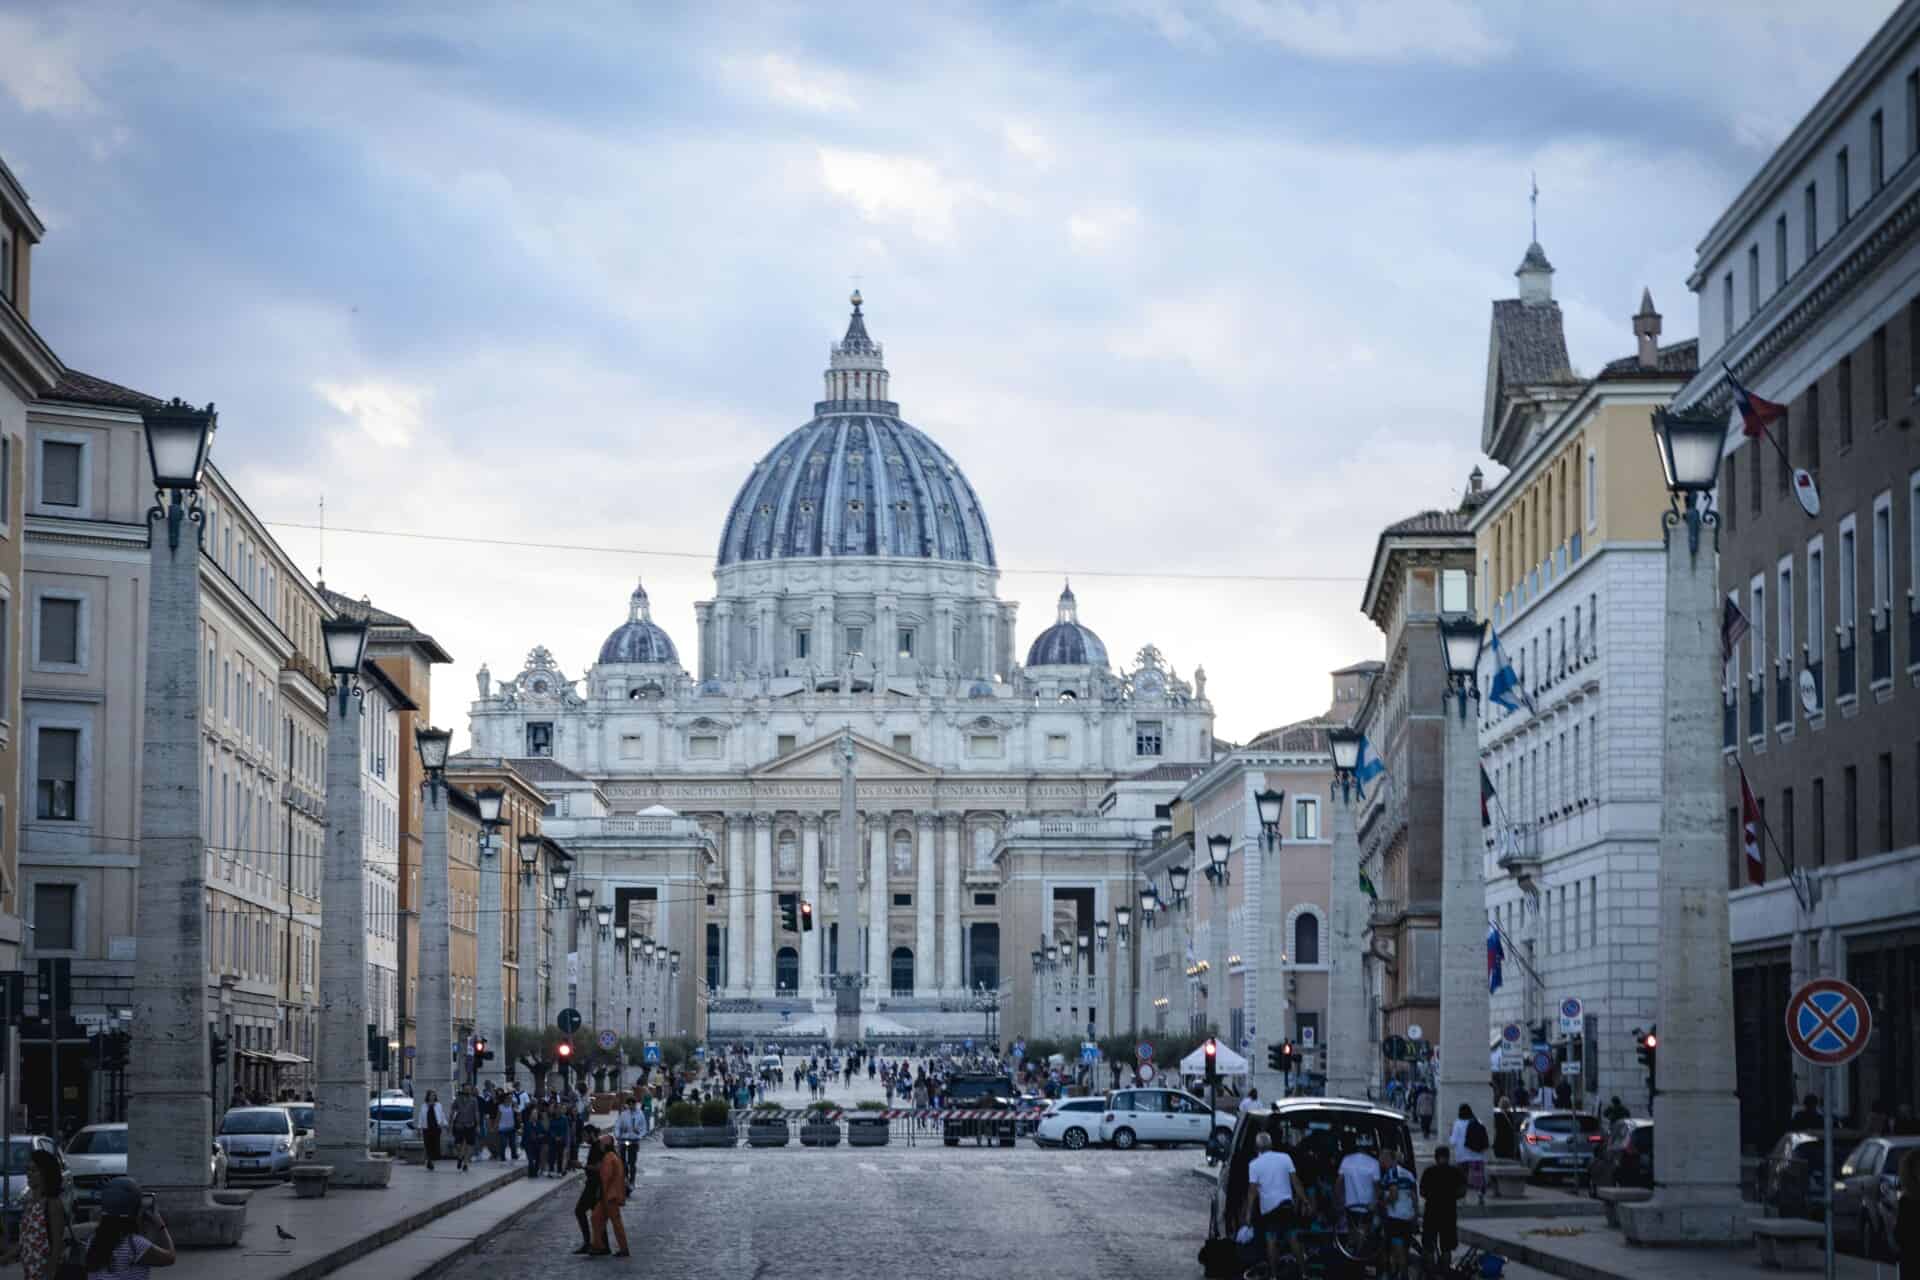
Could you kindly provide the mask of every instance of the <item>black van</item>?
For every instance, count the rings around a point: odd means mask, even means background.
[[[1310,1196],[1332,1198],[1340,1159],[1356,1146],[1378,1153],[1384,1147],[1395,1151],[1406,1168],[1417,1172],[1410,1130],[1402,1113],[1361,1101],[1319,1098],[1287,1098],[1240,1113],[1228,1156],[1220,1165],[1210,1211],[1209,1238],[1231,1238],[1242,1224],[1248,1196],[1248,1167],[1255,1154],[1255,1135],[1264,1131],[1271,1135],[1273,1147],[1291,1155]],[[1315,1208],[1323,1213],[1331,1207],[1330,1203]]]

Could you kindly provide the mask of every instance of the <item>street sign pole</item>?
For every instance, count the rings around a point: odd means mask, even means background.
[[[1835,1280],[1836,1270],[1835,1243],[1835,1230],[1832,1193],[1833,1179],[1833,1077],[1837,1068],[1829,1066],[1823,1073],[1823,1109],[1824,1184],[1828,1201],[1828,1212],[1824,1213],[1824,1280]]]
[[[1821,978],[1804,983],[1790,996],[1786,1011],[1786,1031],[1791,1049],[1802,1059],[1822,1070],[1822,1128],[1824,1141],[1823,1164],[1830,1202],[1833,1179],[1833,1116],[1835,1071],[1861,1053],[1871,1037],[1873,1017],[1870,1005],[1858,989],[1839,979]],[[1834,1215],[1830,1206],[1824,1217],[1824,1280],[1835,1280],[1836,1268]]]

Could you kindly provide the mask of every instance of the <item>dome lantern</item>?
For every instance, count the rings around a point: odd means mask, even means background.
[[[1029,650],[1026,667],[1031,668],[1064,666],[1108,668],[1108,659],[1104,644],[1095,632],[1078,621],[1077,601],[1069,585],[1065,585],[1059,598],[1056,623],[1036,637]]]
[[[598,662],[604,664],[678,665],[677,649],[664,629],[652,621],[649,598],[642,584],[637,583],[629,602],[629,620],[611,633],[601,647]]]

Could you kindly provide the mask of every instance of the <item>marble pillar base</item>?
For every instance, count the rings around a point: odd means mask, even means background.
[[[1748,1222],[1754,1215],[1754,1206],[1742,1202],[1736,1194],[1721,1199],[1683,1199],[1676,1195],[1657,1191],[1653,1199],[1637,1204],[1622,1204],[1617,1207],[1625,1238],[1630,1244],[1656,1246],[1701,1246],[1724,1247],[1743,1245],[1752,1237]]]
[[[383,1189],[389,1186],[395,1161],[384,1155],[370,1153],[362,1155],[327,1155],[323,1154],[315,1163],[325,1163],[333,1169],[329,1185],[333,1188],[356,1189]]]
[[[247,1208],[245,1204],[215,1204],[204,1188],[181,1188],[170,1190],[155,1189],[156,1205],[177,1245],[188,1248],[218,1248],[238,1245],[245,1225]]]

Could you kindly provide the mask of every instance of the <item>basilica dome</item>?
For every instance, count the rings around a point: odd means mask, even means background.
[[[931,438],[899,417],[879,344],[868,336],[857,291],[846,336],[832,347],[824,400],[814,405],[814,418],[784,438],[756,465],[731,506],[720,543],[718,565],[809,557],[883,557],[918,558],[993,566],[996,562],[988,524],[975,492],[952,458]]]
[[[1027,656],[1027,668],[1054,666],[1081,666],[1108,667],[1108,658],[1104,645],[1096,633],[1078,621],[1076,599],[1068,584],[1059,597],[1057,621],[1035,638]]]
[[[631,597],[628,621],[610,634],[600,649],[598,660],[599,664],[678,664],[677,650],[668,634],[651,620],[649,599],[643,585],[637,585]]]

